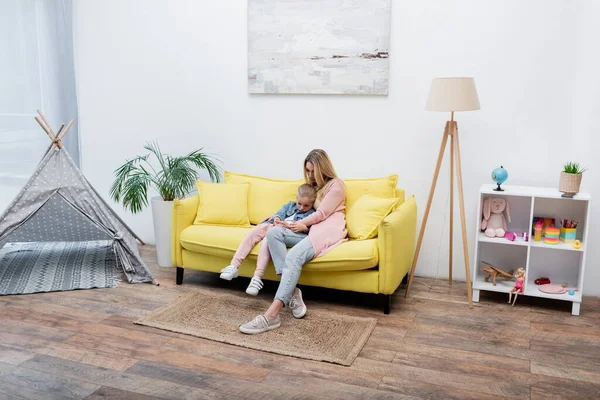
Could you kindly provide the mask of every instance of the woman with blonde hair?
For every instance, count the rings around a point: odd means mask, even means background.
[[[303,318],[307,311],[300,289],[296,287],[304,264],[316,257],[320,257],[347,239],[345,212],[345,185],[337,176],[329,157],[324,150],[314,149],[304,159],[304,175],[306,183],[313,185],[317,191],[317,198],[314,204],[316,212],[298,221],[291,223],[289,228],[278,226],[269,230],[266,237],[268,246],[277,274],[281,276],[279,286],[273,302],[265,313],[240,326],[240,331],[249,334],[255,334],[278,328],[281,324],[279,312],[287,305],[295,318]],[[292,247],[288,253],[287,247]]]

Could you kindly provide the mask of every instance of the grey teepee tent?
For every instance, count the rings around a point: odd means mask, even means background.
[[[107,241],[112,242],[112,251],[106,252],[107,256],[114,257],[117,269],[122,271],[130,283],[151,282],[157,284],[141,258],[137,248],[136,238],[143,243],[117,215],[93,188],[77,167],[61,143],[62,139],[72,125],[73,121],[65,128],[64,123],[56,134],[40,111],[38,111],[40,115],[36,120],[53,141],[32,176],[6,210],[0,217],[0,250],[8,242],[74,242]],[[84,269],[86,260],[80,259],[75,261],[80,262]],[[66,258],[63,262],[69,262],[73,260]]]

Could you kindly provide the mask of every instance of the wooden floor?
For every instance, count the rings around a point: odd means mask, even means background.
[[[175,268],[156,268],[152,247],[146,246],[141,252],[161,282],[161,286],[121,284],[118,288],[0,297],[0,398],[37,399],[154,399],[249,398],[253,399],[292,398],[384,399],[391,398],[484,399],[505,397],[527,399],[583,399],[600,397],[600,299],[588,297],[584,299],[579,317],[570,316],[570,304],[539,299],[520,298],[514,308],[506,304],[507,296],[484,292],[472,311],[466,306],[465,284],[416,278],[410,299],[404,299],[402,289],[394,296],[391,315],[383,315],[377,297],[309,288],[303,289],[308,309],[325,309],[347,314],[377,317],[378,326],[351,368],[266,353],[135,325],[133,321],[180,296],[201,286],[243,295],[248,279],[239,278],[231,282],[220,280],[216,274],[186,271],[183,286],[175,286]],[[271,299],[276,288],[275,283],[268,283],[259,296]]]

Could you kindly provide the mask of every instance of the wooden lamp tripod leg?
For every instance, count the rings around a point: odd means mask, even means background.
[[[450,122],[447,121],[441,144],[433,179],[421,227],[411,268],[406,290],[405,297],[408,298],[414,275],[425,229],[427,222],[436,185],[447,142],[450,126]]]
[[[449,187],[450,191],[449,200],[450,213],[449,218],[449,270],[448,281],[451,286],[452,284],[452,275],[453,269],[452,265],[453,261],[453,220],[454,198],[454,188],[453,184],[454,178],[454,148],[455,144],[454,135],[450,131],[450,180]]]
[[[465,212],[462,177],[458,131],[456,122],[452,122],[451,131],[453,138],[453,144],[454,148],[452,149],[455,153],[456,161],[458,190],[460,210],[462,233],[462,237],[464,256],[467,291],[469,308],[473,308],[472,297],[472,291],[470,273],[470,267],[468,249]]]

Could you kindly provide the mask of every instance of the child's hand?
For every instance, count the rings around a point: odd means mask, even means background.
[[[294,232],[307,232],[308,230],[307,226],[300,222],[293,222],[289,224],[288,228]]]
[[[279,217],[276,217],[274,221],[274,225],[277,226],[282,226],[287,228],[288,226],[286,222],[281,220]]]

